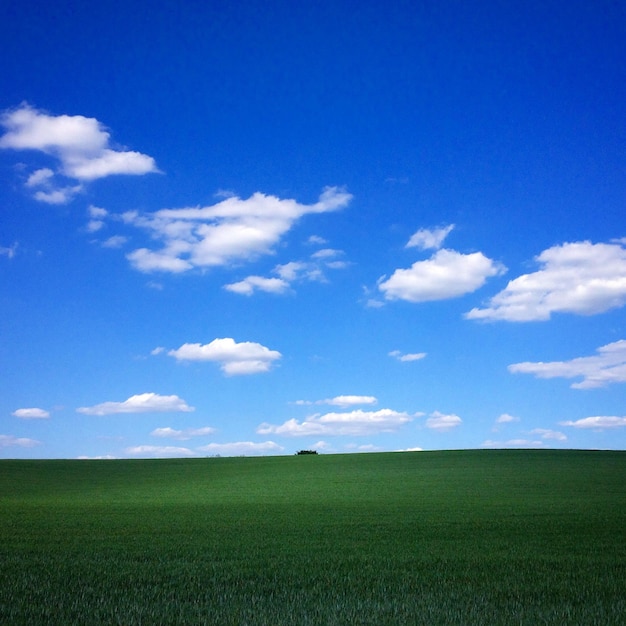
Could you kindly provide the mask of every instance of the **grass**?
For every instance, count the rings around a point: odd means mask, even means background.
[[[437,452],[179,460],[58,461],[0,461],[0,624],[447,624],[577,624],[606,626],[626,623],[626,453],[575,451],[451,451]]]

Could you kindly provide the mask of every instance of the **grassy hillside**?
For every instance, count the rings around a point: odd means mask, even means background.
[[[623,624],[626,607],[623,590],[626,577],[626,453],[573,451],[458,451],[444,452],[178,460],[60,461],[0,461],[0,624],[376,624]]]

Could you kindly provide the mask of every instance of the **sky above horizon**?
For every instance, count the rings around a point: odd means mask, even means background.
[[[626,5],[613,2],[448,3],[314,2],[106,2],[85,6],[62,2],[10,3],[0,8],[0,278],[0,458],[125,458],[292,454],[303,448],[325,453],[473,448],[626,448]]]

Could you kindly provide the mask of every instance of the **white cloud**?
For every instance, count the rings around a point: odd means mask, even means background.
[[[4,247],[0,246],[0,256],[2,255],[6,256],[10,259],[14,258],[17,252],[18,246],[18,242],[14,242],[11,246],[8,247]]]
[[[188,448],[172,446],[161,446],[141,445],[139,446],[129,447],[125,449],[125,453],[132,456],[151,457],[175,457],[198,456],[195,452]]]
[[[423,448],[419,447],[410,447],[412,448],[407,448],[395,450],[398,452],[416,452],[423,451]]]
[[[13,416],[23,419],[45,419],[50,417],[50,413],[46,410],[39,408],[32,407],[34,408],[24,408],[18,409],[12,412]]]
[[[600,430],[626,427],[626,417],[608,416],[594,416],[572,421],[564,421],[560,422],[560,425],[583,429],[591,429]]]
[[[128,240],[128,238],[124,236],[119,235],[115,235],[108,238],[102,242],[102,246],[106,248],[119,248],[123,246]]]
[[[297,405],[326,405],[337,406],[344,408],[351,406],[367,404],[377,404],[377,398],[373,396],[355,395],[340,395],[336,397],[313,401],[299,400],[294,403]]]
[[[487,278],[501,274],[505,271],[503,267],[480,253],[462,254],[453,250],[440,249],[429,260],[415,262],[410,269],[397,269],[390,278],[382,277],[378,282],[378,287],[388,301],[398,299],[415,302],[433,301],[454,298],[475,291],[485,283]]]
[[[283,447],[271,441],[257,443],[248,441],[243,442],[221,443],[213,443],[203,446],[197,448],[198,451],[214,455],[229,456],[251,456],[271,454],[277,454],[283,451]]]
[[[491,299],[487,307],[482,309],[474,308],[465,315],[469,319],[520,321],[549,320],[552,313],[570,313],[582,315],[591,315],[601,313],[610,309],[623,306],[626,302],[626,250],[623,243],[599,244],[584,241],[554,246],[544,251],[535,259],[541,268],[536,272],[522,275],[508,283],[507,287]]]
[[[399,412],[389,409],[381,409],[377,411],[369,411],[357,410],[346,413],[339,413],[315,414],[300,422],[294,418],[279,425],[264,423],[257,428],[257,434],[275,434],[283,436],[310,436],[357,435],[367,435],[384,432],[394,432],[403,425],[413,420],[416,415],[412,416],[404,412]]]
[[[537,377],[546,379],[553,378],[575,378],[582,377],[583,381],[570,385],[576,389],[587,389],[604,387],[614,383],[626,382],[626,340],[620,340],[597,348],[597,355],[575,358],[569,361],[541,362],[523,362],[509,365],[508,370],[512,373],[522,373],[533,374]]]
[[[387,354],[401,362],[410,362],[420,360],[426,357],[428,353],[408,353],[404,354],[398,350],[393,350]]]
[[[249,296],[253,294],[255,290],[278,294],[285,293],[289,288],[289,283],[280,278],[267,278],[259,276],[249,276],[241,281],[225,285],[224,288],[231,292]]]
[[[484,441],[481,445],[483,447],[503,448],[512,447],[525,447],[529,448],[540,447],[544,445],[542,441],[535,440],[531,440],[519,438],[520,439],[512,439],[504,441],[500,441],[488,440]]]
[[[506,424],[520,421],[521,418],[505,413],[499,416],[495,421],[495,425],[492,430],[496,432],[500,430],[503,424]]]
[[[406,246],[407,248],[412,247],[416,247],[422,250],[433,249],[439,249],[447,236],[454,229],[454,223],[446,226],[434,229],[420,229],[415,233],[412,236]]]
[[[154,430],[149,434],[152,436],[162,438],[170,438],[180,440],[187,440],[196,437],[204,436],[212,434],[216,432],[215,428],[210,427],[192,428],[177,430],[170,427],[162,427]]]
[[[134,211],[124,214],[123,218],[126,223],[148,231],[154,239],[162,241],[164,246],[157,250],[141,248],[127,255],[133,266],[140,271],[147,272],[157,271],[180,272],[196,268],[205,268],[252,260],[260,256],[273,253],[274,247],[291,228],[297,220],[305,215],[329,212],[344,208],[353,196],[338,187],[326,187],[316,203],[307,206],[292,199],[282,199],[257,192],[247,199],[229,197],[213,205],[204,207],[173,209],[163,209],[151,214],[140,214]]]
[[[184,400],[175,395],[164,396],[154,393],[145,393],[134,395],[122,402],[106,402],[90,407],[79,407],[76,412],[89,415],[99,415],[158,412],[190,412],[196,410],[192,407],[188,406]]]
[[[241,375],[261,373],[269,371],[274,363],[282,357],[281,353],[270,349],[258,343],[250,342],[237,343],[231,338],[218,338],[208,344],[192,343],[187,343],[175,350],[170,350],[167,354],[181,361],[204,361],[217,362],[224,373],[230,375]]]
[[[38,445],[42,442],[32,439],[28,438],[21,438],[10,435],[0,435],[0,447],[33,447]]]
[[[292,283],[297,281],[302,282],[326,282],[325,269],[337,270],[346,268],[349,264],[344,261],[333,260],[337,256],[344,253],[338,250],[325,249],[311,255],[311,261],[292,261],[285,264],[276,265],[272,271],[277,277],[249,276],[241,281],[225,285],[224,288],[232,292],[248,296],[252,295],[256,291],[263,291],[276,294],[282,294],[290,290]]]
[[[462,419],[458,416],[454,414],[444,414],[435,410],[426,421],[426,427],[432,429],[443,432],[448,431],[459,426],[462,422]]]
[[[546,440],[550,440],[563,441],[567,440],[567,436],[561,432],[548,429],[537,428],[530,431],[530,434],[534,434],[539,435],[542,439]]]
[[[496,423],[499,424],[515,422],[519,422],[521,418],[505,413],[503,414],[502,414],[496,419]]]
[[[0,139],[0,148],[40,151],[57,159],[59,163],[57,171],[47,168],[40,168],[30,175],[26,183],[27,188],[43,187],[34,194],[36,199],[47,203],[58,204],[67,202],[82,189],[82,185],[70,186],[57,184],[55,180],[58,175],[80,181],[89,181],[117,174],[140,175],[159,171],[153,158],[138,152],[114,149],[110,145],[110,134],[98,120],[78,115],[74,116],[65,115],[53,116],[23,103],[19,108],[5,112],[0,119],[0,123],[7,131]]]

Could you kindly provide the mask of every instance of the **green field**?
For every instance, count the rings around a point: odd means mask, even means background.
[[[573,624],[606,626],[626,623],[626,452],[492,450],[176,460],[58,461],[0,461],[0,624],[426,624]]]

